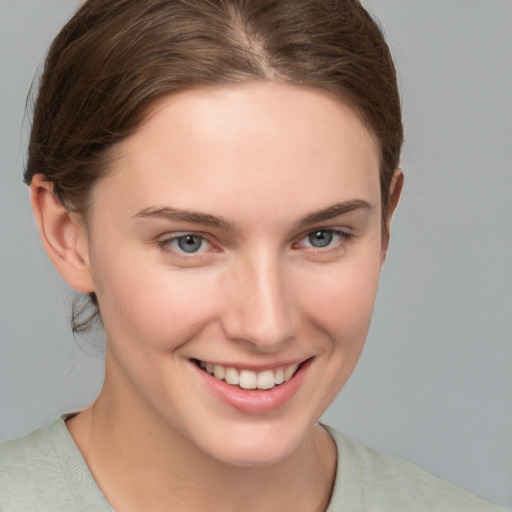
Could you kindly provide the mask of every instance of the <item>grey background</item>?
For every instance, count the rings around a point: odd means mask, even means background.
[[[399,68],[407,139],[401,165],[407,178],[404,194],[393,225],[391,249],[383,273],[372,328],[361,362],[341,395],[323,419],[377,447],[410,460],[497,503],[512,507],[512,36],[512,0],[368,0],[364,3],[380,18]],[[101,335],[74,340],[68,326],[70,295],[47,260],[40,245],[28,203],[28,192],[21,179],[28,123],[24,116],[25,97],[33,76],[52,37],[79,3],[71,0],[0,0],[0,440],[27,433],[65,411],[77,410],[91,402],[100,389],[102,374]]]

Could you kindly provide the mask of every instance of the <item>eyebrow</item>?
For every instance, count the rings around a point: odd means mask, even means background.
[[[150,207],[142,210],[133,216],[136,218],[155,218],[172,221],[176,221],[215,227],[227,230],[233,230],[234,224],[221,217],[209,214],[182,209],[169,207]],[[366,201],[357,199],[334,204],[324,209],[313,212],[302,218],[298,223],[299,227],[328,220],[351,212],[360,209],[370,210],[373,207]]]
[[[324,209],[308,214],[299,221],[299,226],[301,226],[326,221],[349,213],[360,209],[367,210],[371,210],[372,206],[366,201],[358,199],[337,203]]]
[[[182,209],[167,207],[149,207],[138,212],[134,217],[146,218],[147,217],[156,218],[173,221],[177,221],[216,227],[227,230],[233,230],[233,224],[221,217],[203,213]]]

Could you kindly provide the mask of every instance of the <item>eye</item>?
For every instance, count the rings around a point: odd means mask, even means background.
[[[192,233],[185,233],[165,240],[161,242],[161,245],[168,249],[169,248],[179,253],[192,254],[202,253],[208,249],[210,243],[205,238],[200,235]]]
[[[306,235],[303,239],[299,241],[299,245],[318,249],[334,247],[344,240],[350,238],[349,234],[337,230],[329,229],[319,229],[321,230],[316,230]]]
[[[308,242],[314,247],[320,248],[321,247],[326,247],[330,245],[334,237],[333,233],[329,231],[317,231],[313,233],[310,233],[307,237]]]

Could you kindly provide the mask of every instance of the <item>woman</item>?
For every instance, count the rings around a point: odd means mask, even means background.
[[[2,446],[2,509],[84,510],[206,510],[247,508],[251,510],[497,510],[476,498],[408,464],[363,447],[334,430],[316,423],[349,377],[357,361],[367,333],[381,266],[388,246],[390,218],[398,202],[403,179],[398,167],[402,135],[399,100],[393,63],[379,29],[358,3],[297,1],[152,1],[89,0],[57,37],[49,53],[36,105],[25,181],[30,184],[32,204],[44,247],[65,282],[90,297],[94,315],[74,318],[75,330],[85,329],[99,318],[107,336],[105,385],[92,407],[56,420],[48,428]]]

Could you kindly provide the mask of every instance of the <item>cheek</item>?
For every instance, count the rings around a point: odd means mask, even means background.
[[[360,352],[364,343],[370,322],[375,300],[380,272],[380,261],[379,256],[367,258],[362,257],[352,261],[344,261],[330,271],[321,273],[314,276],[313,285],[302,292],[305,302],[304,309],[309,311],[310,319],[328,335],[333,343],[333,350],[341,349],[345,352]]]
[[[374,275],[367,273],[359,274],[355,272],[351,272],[348,276],[342,276],[333,279],[322,287],[318,286],[309,290],[308,301],[319,314],[323,313],[327,321],[330,317],[334,322],[338,319],[345,319],[350,323],[359,318],[366,318],[371,312],[373,306],[377,284],[377,280]]]
[[[214,277],[205,272],[195,270],[191,272],[175,271],[163,265],[148,265],[145,260],[139,260],[132,258],[114,260],[105,255],[101,259],[104,264],[97,265],[94,275],[95,284],[104,326],[109,341],[114,344],[118,338],[123,341],[132,339],[146,349],[162,351],[177,347],[192,337],[211,316],[215,301],[211,291],[217,288]]]

